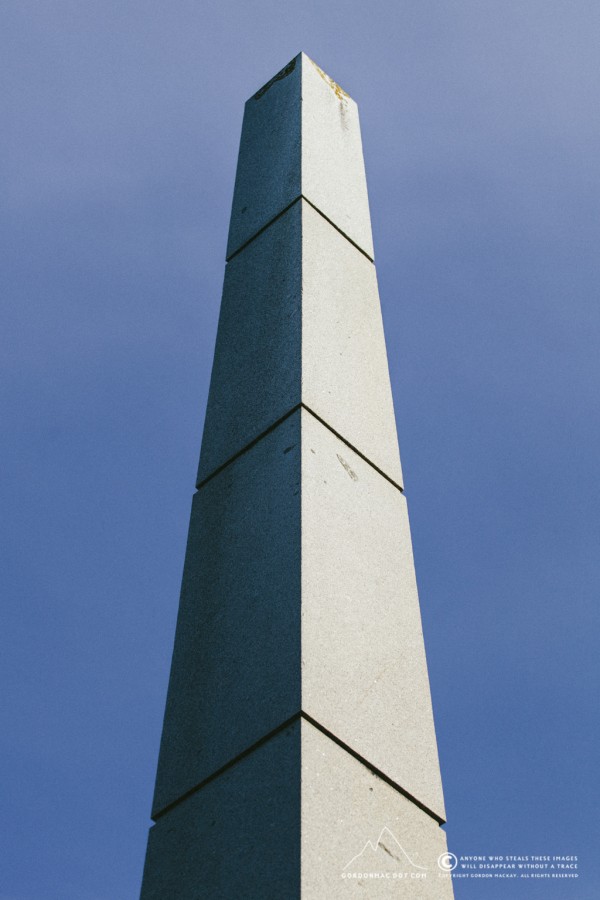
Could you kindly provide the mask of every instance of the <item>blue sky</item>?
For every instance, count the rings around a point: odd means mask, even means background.
[[[360,107],[380,288],[412,528],[448,817],[449,847],[456,853],[579,854],[581,875],[576,883],[458,883],[457,900],[493,897],[589,900],[600,895],[597,830],[598,419],[600,119],[598,112],[600,9],[596,1],[488,0],[284,4],[272,2],[7,2],[0,10],[2,235],[2,537],[5,565],[1,660],[4,725],[0,736],[4,785],[0,900],[120,900],[137,896],[141,877],[187,528],[201,435],[224,267],[225,244],[244,100],[303,49],[356,99]]]

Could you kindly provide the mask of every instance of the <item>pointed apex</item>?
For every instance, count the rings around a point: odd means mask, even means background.
[[[351,101],[352,99],[346,91],[336,82],[305,52],[303,50],[294,57],[268,81],[263,85],[248,99],[253,100],[260,100],[275,83],[282,80],[292,73],[297,67],[301,69],[306,66],[312,67],[333,91],[338,99],[338,100]]]

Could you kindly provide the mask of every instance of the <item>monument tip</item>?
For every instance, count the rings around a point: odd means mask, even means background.
[[[342,89],[340,85],[336,82],[304,51],[301,51],[293,58],[254,94],[250,97],[248,102],[261,99],[273,85],[291,75],[297,68],[300,70],[306,65],[310,65],[333,91],[340,102],[346,102],[351,99],[347,92]]]

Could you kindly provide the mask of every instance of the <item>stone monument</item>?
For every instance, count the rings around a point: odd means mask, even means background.
[[[304,54],[300,54],[248,100],[245,109],[231,218],[222,302],[197,482],[192,508],[179,611],[142,889],[142,900],[221,898],[236,900],[336,900],[339,896],[449,899],[453,897],[446,856],[445,815],[409,529],[379,300],[358,114],[355,102]]]

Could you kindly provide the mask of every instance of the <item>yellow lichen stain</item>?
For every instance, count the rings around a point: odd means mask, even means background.
[[[334,92],[337,98],[341,103],[345,103],[349,99],[349,95],[315,63],[311,60],[314,67],[325,82]]]

